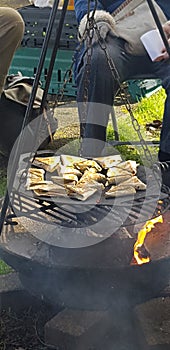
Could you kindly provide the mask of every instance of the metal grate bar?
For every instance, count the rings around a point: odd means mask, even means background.
[[[155,196],[150,196],[146,201],[145,197],[134,200],[123,206],[114,207],[114,201],[112,205],[102,205],[92,206],[79,203],[79,206],[76,205],[64,204],[59,205],[51,201],[28,197],[21,195],[17,192],[14,192],[11,200],[11,206],[17,217],[25,216],[41,222],[53,224],[59,224],[66,227],[82,227],[93,224],[100,221],[103,217],[108,216],[108,220],[113,221],[120,219],[122,219],[123,226],[125,225],[131,225],[135,222],[143,222],[161,214],[170,207],[170,199],[166,197],[160,201],[157,202],[157,207],[155,204]]]

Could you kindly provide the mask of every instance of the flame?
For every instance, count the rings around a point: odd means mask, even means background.
[[[139,248],[143,248],[141,247],[145,244],[144,243],[147,233],[148,233],[151,231],[155,224],[159,222],[159,223],[163,223],[163,219],[162,215],[159,216],[153,219],[146,222],[144,226],[138,233],[137,241],[135,242],[134,247],[134,257],[137,263],[137,264],[141,265],[142,264],[147,263],[150,261],[150,257],[149,256],[143,257],[140,256],[140,253]]]

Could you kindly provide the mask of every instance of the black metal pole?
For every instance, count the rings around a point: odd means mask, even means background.
[[[39,63],[37,69],[36,75],[34,81],[32,90],[26,111],[23,122],[19,138],[18,139],[15,151],[13,158],[11,169],[8,181],[7,188],[4,200],[2,207],[0,218],[0,234],[1,234],[10,200],[10,195],[12,191],[16,173],[22,149],[22,145],[24,142],[24,130],[25,126],[29,123],[34,102],[43,67],[50,38],[56,16],[57,10],[58,10],[59,0],[54,0],[54,4],[50,14],[49,20],[48,22],[46,35],[43,44],[40,57]],[[66,13],[66,8],[67,8],[66,4],[68,4],[68,0],[65,0],[63,7],[64,7],[63,14]],[[57,38],[58,42],[61,38],[58,33]],[[61,25],[59,23],[60,32],[61,36]],[[63,23],[63,16],[62,18],[62,25]],[[48,78],[50,81],[50,76]],[[52,70],[50,73],[52,74]]]
[[[44,91],[41,104],[41,109],[42,111],[44,107],[46,102],[48,92],[52,74],[56,57],[58,51],[60,40],[61,35],[63,27],[65,17],[69,0],[65,0],[63,6],[61,14],[61,16],[58,27],[56,29],[56,36],[52,53],[49,66],[45,84]]]
[[[169,54],[169,58],[170,56],[170,47],[167,39],[163,30],[162,25],[160,21],[157,13],[153,3],[152,0],[147,0],[148,4],[149,7],[157,26],[163,41],[168,54]]]

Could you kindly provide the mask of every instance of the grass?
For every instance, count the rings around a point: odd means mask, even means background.
[[[0,185],[0,198],[3,197],[4,194],[6,189],[6,172],[4,168],[4,166],[1,170],[0,168],[0,180],[1,178]],[[3,275],[11,272],[12,271],[11,267],[7,265],[4,261],[0,260],[0,275]]]
[[[7,265],[4,261],[0,260],[0,275],[8,274],[9,273],[13,271],[11,267]]]
[[[6,187],[6,175],[5,171],[0,169],[0,180],[1,178],[0,185],[0,197],[2,197],[4,195]]]
[[[160,89],[160,90],[148,97],[143,98],[142,100],[131,107],[135,118],[139,124],[142,137],[145,140],[151,141],[154,140],[159,141],[160,135],[160,131],[154,131],[151,133],[146,130],[146,124],[154,121],[152,120],[162,120],[164,107],[165,98],[165,94],[164,89]],[[123,105],[121,108],[122,112],[122,116],[118,117],[118,127],[121,141],[128,141],[130,140],[135,141],[139,141],[139,137],[132,124],[131,117]],[[117,146],[117,148],[121,154],[125,159],[132,159],[142,163],[146,160],[144,152],[141,146],[137,147],[138,146],[129,145],[131,146]],[[148,146],[149,151],[154,162],[157,158],[158,147],[154,146]],[[112,126],[108,124],[107,133],[108,140],[114,139]]]
[[[141,100],[133,109],[135,113],[135,115],[139,123],[142,125],[149,121],[149,122],[154,120],[157,119],[162,119],[164,107],[165,98],[166,98],[164,89],[163,88],[158,91],[159,92],[154,93],[148,98],[146,97]]]

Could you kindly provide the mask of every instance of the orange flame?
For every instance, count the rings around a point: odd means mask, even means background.
[[[155,224],[159,222],[159,223],[163,223],[163,219],[162,215],[159,216],[153,219],[146,222],[144,226],[138,233],[137,241],[135,242],[134,247],[134,257],[137,263],[137,264],[141,265],[142,264],[147,263],[150,261],[150,257],[149,256],[143,257],[140,256],[139,248],[141,248],[144,244],[145,239],[148,232],[149,233],[151,231]]]

